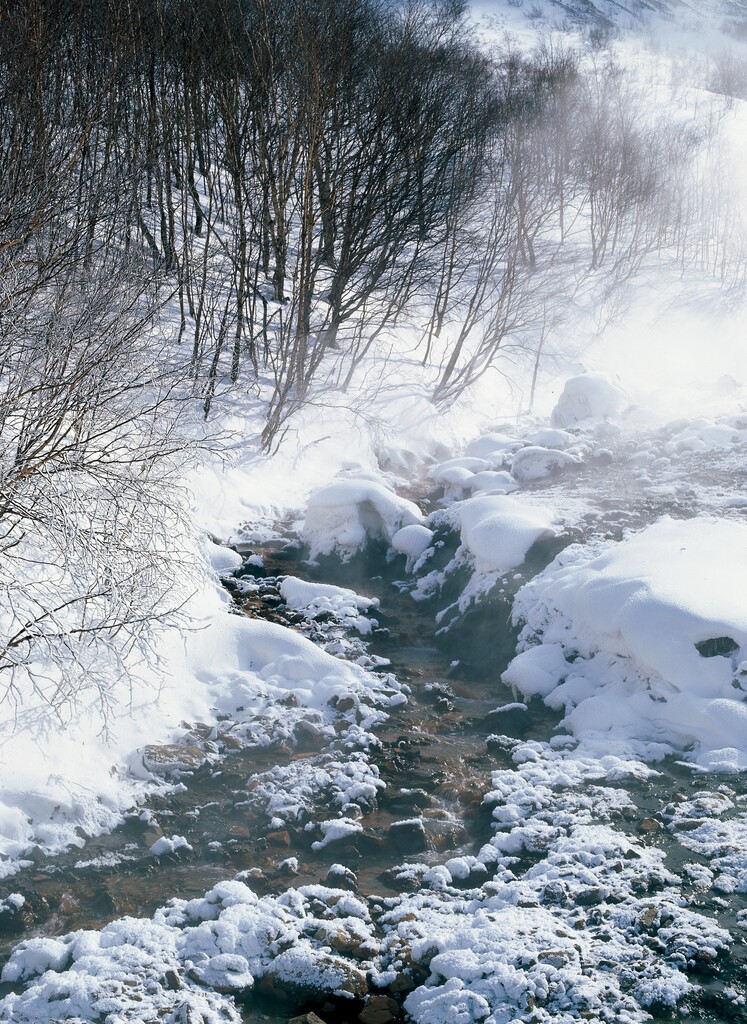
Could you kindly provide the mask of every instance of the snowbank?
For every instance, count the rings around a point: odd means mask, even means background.
[[[744,568],[747,564],[747,523],[702,518],[679,522],[667,518],[622,542],[594,551],[576,546],[563,552],[545,571],[521,589],[515,603],[514,618],[525,623],[520,639],[520,653],[503,675],[504,681],[526,696],[539,696],[552,708],[566,710],[565,727],[589,742],[612,738],[659,745],[659,750],[692,748],[692,758],[707,768],[734,770],[747,768],[747,604],[744,599]]]

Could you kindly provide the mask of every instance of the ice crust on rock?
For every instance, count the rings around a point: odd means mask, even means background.
[[[312,493],[308,503],[302,533],[304,539],[309,545],[312,558],[335,553],[346,561],[372,540],[383,540],[390,545],[396,533],[404,527],[422,523],[423,515],[415,504],[399,496],[378,481],[360,478],[347,478],[338,480]]]
[[[683,521],[664,519],[621,542],[589,548],[576,545],[560,554],[546,570],[523,587],[515,600],[514,619],[524,623],[517,656],[504,675],[504,681],[526,696],[541,696],[550,707],[566,711],[564,726],[588,742],[610,737],[635,744],[656,743],[673,751],[692,748],[692,756],[702,767],[735,771],[747,767],[747,605],[744,599],[744,567],[747,563],[747,523],[701,517]]]

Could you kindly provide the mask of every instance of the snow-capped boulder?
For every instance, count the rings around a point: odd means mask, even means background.
[[[404,527],[396,533],[392,539],[392,547],[397,551],[406,556],[408,571],[431,544],[433,539],[433,531],[422,525],[413,524]]]
[[[631,404],[630,398],[617,382],[613,375],[598,371],[578,375],[566,381],[561,395],[552,413],[551,420],[553,428],[568,428],[584,422],[613,419],[623,413]]]
[[[575,465],[580,464],[581,460],[579,457],[563,451],[536,446],[528,446],[517,451],[512,460],[511,467],[511,475],[520,482],[529,482],[544,478],[559,470]]]
[[[539,539],[557,536],[558,529],[553,522],[553,514],[547,509],[526,504],[506,495],[483,495],[466,500],[455,507],[454,513],[459,522],[461,543],[473,558],[477,573],[501,572],[522,565],[531,546]]]
[[[345,561],[364,548],[370,540],[383,540],[390,545],[396,533],[405,526],[422,523],[423,516],[415,504],[397,495],[379,482],[370,479],[350,478],[338,480],[314,492],[309,499],[302,535],[311,548],[311,558],[336,553]]]
[[[516,481],[508,471],[485,470],[474,474],[467,483],[467,487],[473,495],[481,492],[510,493],[518,489]]]
[[[485,459],[498,453],[511,453],[521,446],[523,442],[518,439],[502,433],[487,433],[472,440],[465,448],[465,456],[476,458]]]
[[[566,450],[578,442],[578,438],[568,431],[559,428],[545,427],[536,430],[526,435],[526,439],[530,444],[555,449]]]

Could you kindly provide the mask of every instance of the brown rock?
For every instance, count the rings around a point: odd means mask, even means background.
[[[289,1019],[288,1024],[326,1024],[316,1013],[312,1011]]]
[[[269,832],[265,837],[267,843],[274,846],[291,847],[291,839],[287,830],[279,830],[277,831]]]
[[[658,909],[654,906],[648,906],[640,918],[640,922],[643,928],[650,929],[654,924],[659,914]]]
[[[166,744],[164,745],[147,745],[142,750],[142,761],[145,768],[157,776],[168,777],[194,771],[206,762],[208,758],[204,751],[193,744]]]
[[[639,823],[639,831],[646,833],[654,832],[660,830],[663,824],[656,819],[651,817],[646,817]]]
[[[385,995],[370,995],[367,1000],[365,1006],[358,1017],[362,1024],[388,1024],[399,1016],[399,1005],[394,999]]]

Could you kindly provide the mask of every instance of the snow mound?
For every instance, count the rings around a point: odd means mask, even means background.
[[[578,456],[556,449],[547,448],[539,446],[529,446],[519,450],[513,457],[511,465],[511,472],[514,478],[521,482],[528,482],[544,478],[557,471],[572,465],[578,465],[582,461]]]
[[[405,555],[407,560],[407,570],[409,571],[419,558],[429,547],[433,540],[433,531],[424,526],[417,524],[413,524],[402,528],[392,537],[392,547],[400,553]]]
[[[492,462],[504,452],[513,452],[523,444],[521,440],[502,433],[487,433],[472,440],[465,448],[465,456],[469,458],[487,459]]]
[[[605,420],[615,418],[625,411],[631,404],[629,397],[616,381],[613,375],[598,371],[581,374],[567,380],[562,393],[552,413],[551,420],[553,428],[569,428],[586,421]]]
[[[302,535],[311,548],[311,558],[336,553],[345,561],[364,548],[369,540],[384,540],[390,545],[395,534],[404,527],[422,523],[423,516],[415,504],[395,494],[381,483],[370,479],[353,478],[338,480],[314,492],[309,499]]]
[[[463,499],[466,494],[474,494],[487,492],[502,493],[510,493],[518,489],[518,485],[509,472],[500,468],[507,459],[502,448],[493,453],[490,462],[487,458],[465,457],[451,459],[432,468],[430,474],[436,482],[444,487],[444,502]],[[477,441],[493,443],[496,435],[488,435]],[[514,448],[522,443],[515,442]]]
[[[386,682],[355,664],[342,661],[321,649],[305,637],[281,625],[257,619],[228,615],[212,624],[209,644],[192,655],[195,674],[199,680],[210,685],[218,710],[235,714],[238,705],[250,709],[258,698],[265,706],[267,699],[282,700],[292,691],[299,707],[325,710],[336,697],[358,693],[368,694]]]
[[[541,696],[547,705],[566,712],[564,726],[587,742],[627,740],[640,750],[642,744],[658,744],[671,751],[691,748],[694,761],[713,770],[740,770],[747,767],[747,610],[744,598],[744,568],[747,564],[747,523],[707,518],[677,521],[666,518],[622,542],[591,551],[575,546],[564,551],[546,570],[522,588],[516,598],[513,617],[525,624],[520,637],[519,652],[502,679],[525,696]]]
[[[484,495],[469,499],[454,506],[453,513],[459,522],[462,546],[472,555],[477,573],[492,573],[506,571],[523,563],[530,548],[539,539],[557,536],[558,529],[553,523],[553,514],[547,509],[526,504],[504,495]]]
[[[573,434],[563,429],[547,427],[542,427],[530,433],[526,436],[526,440],[533,445],[556,449],[565,450],[576,444],[579,440]]]

